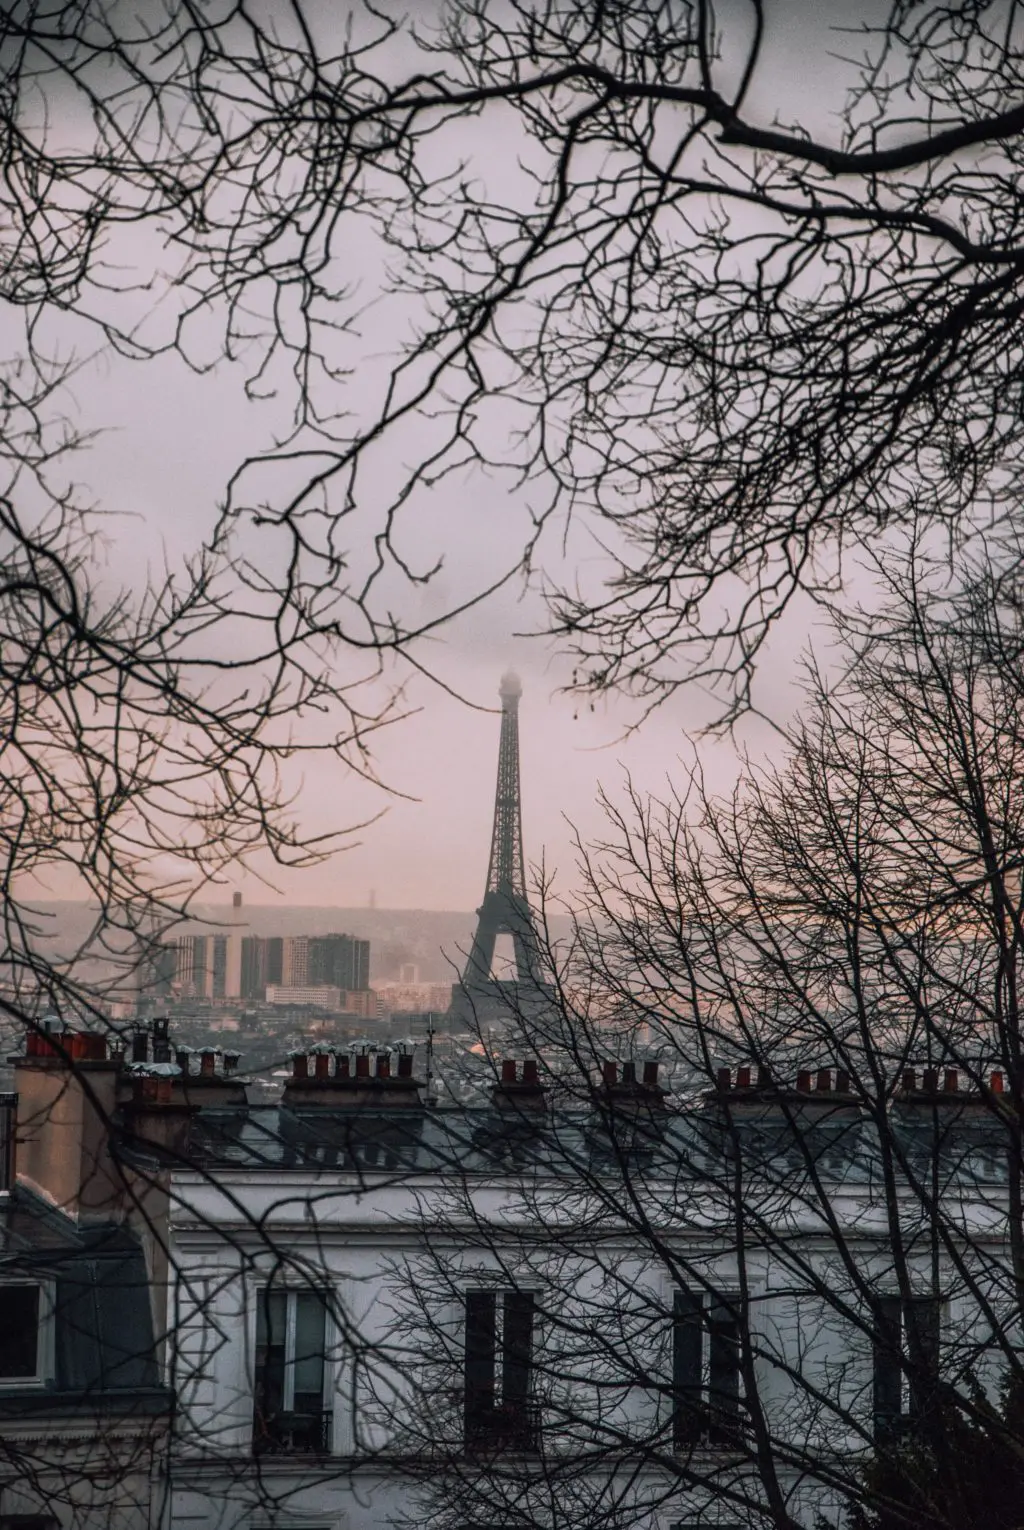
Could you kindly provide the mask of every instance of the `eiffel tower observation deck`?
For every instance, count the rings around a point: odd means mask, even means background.
[[[493,829],[485,892],[471,949],[460,982],[453,985],[448,1020],[478,1025],[499,1023],[515,1014],[529,1014],[551,1003],[551,992],[542,980],[535,926],[526,893],[521,813],[518,716],[522,687],[519,677],[511,671],[502,676],[499,688],[502,710]],[[512,936],[516,977],[497,976],[493,970],[497,936]]]

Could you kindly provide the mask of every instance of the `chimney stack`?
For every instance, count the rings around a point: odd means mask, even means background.
[[[396,1043],[396,1067],[392,1066],[392,1048],[377,1048],[373,1043],[358,1043],[349,1048],[324,1043],[314,1047],[297,1049],[291,1053],[292,1073],[285,1085],[284,1102],[290,1106],[312,1106],[338,1110],[369,1106],[385,1110],[421,1105],[420,1082],[413,1077],[412,1043]]]
[[[57,1018],[48,1016],[27,1031],[24,1053],[13,1058],[17,1088],[16,1110],[9,1101],[6,1110],[14,1115],[16,1162],[7,1159],[8,1172],[75,1219],[108,1218],[121,1204],[124,1180],[113,1160],[110,1144],[112,1122],[117,1106],[117,1082],[121,1067],[120,1057],[107,1058],[107,1038],[100,1033],[65,1029]]]
[[[537,1111],[546,1109],[547,1090],[540,1080],[538,1062],[534,1059],[528,1059],[523,1062],[520,1079],[516,1059],[506,1059],[501,1063],[500,1080],[491,1088],[491,1100],[494,1107],[504,1111]]]
[[[637,1066],[634,1060],[623,1061],[621,1081],[618,1077],[617,1063],[613,1060],[605,1060],[602,1065],[602,1084],[605,1093],[617,1110],[653,1109],[662,1109],[666,1092],[657,1084],[658,1065],[656,1060],[647,1060],[643,1066],[642,1082],[637,1076]],[[728,1069],[720,1070],[720,1084],[723,1071],[728,1088]]]

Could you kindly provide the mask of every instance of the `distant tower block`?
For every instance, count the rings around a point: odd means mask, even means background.
[[[453,985],[449,1019],[494,1021],[509,1018],[510,1012],[534,1012],[539,1004],[546,1007],[552,998],[541,977],[536,934],[526,894],[521,812],[518,725],[518,707],[523,688],[517,675],[509,671],[502,677],[499,689],[502,711],[493,829],[485,893],[469,958],[460,983]],[[497,936],[504,934],[512,936],[516,975],[514,980],[496,980],[492,971]]]

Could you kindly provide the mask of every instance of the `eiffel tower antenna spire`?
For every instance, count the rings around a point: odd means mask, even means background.
[[[526,893],[521,811],[518,713],[523,684],[511,670],[502,676],[499,688],[502,708],[494,816],[486,885],[472,948],[460,983],[453,986],[450,1015],[503,1010],[507,1016],[511,1002],[543,998],[546,992],[540,975],[536,935]],[[512,935],[516,972],[514,984],[496,980],[492,974],[496,937],[501,934]]]

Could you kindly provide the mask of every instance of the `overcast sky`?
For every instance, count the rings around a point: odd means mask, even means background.
[[[382,778],[401,796],[390,799],[334,766],[307,767],[300,786],[304,825],[319,832],[384,813],[358,836],[360,843],[319,868],[277,876],[277,891],[240,878],[246,899],[361,905],[374,893],[379,907],[473,908],[482,894],[489,842],[499,717],[463,704],[425,681],[412,680],[407,696],[416,714],[377,738],[377,763]],[[683,692],[628,738],[621,735],[634,714],[622,705],[590,709],[559,693],[567,671],[548,643],[515,636],[542,623],[539,600],[508,591],[449,626],[425,654],[444,682],[478,707],[496,708],[499,676],[512,665],[524,679],[521,726],[526,857],[558,868],[566,891],[573,885],[569,822],[587,839],[600,832],[597,786],[616,794],[627,770],[642,788],[657,791],[698,748],[710,781],[729,787],[736,773],[733,742],[697,742],[710,705],[699,694]],[[147,558],[181,554],[211,526],[227,477],[243,454],[264,448],[278,425],[272,407],[245,401],[242,367],[225,366],[199,377],[174,356],[141,364],[99,353],[80,368],[73,387],[73,406],[83,427],[102,431],[76,472],[108,513],[109,562],[118,577],[139,576]],[[440,545],[449,557],[446,572],[423,596],[423,612],[437,609],[505,563],[525,527],[530,497],[478,475],[434,489],[423,517],[426,551]],[[818,120],[840,105],[835,64],[827,56],[837,40],[807,29],[802,5],[799,26],[779,31],[773,44],[790,89],[795,75],[813,84]],[[782,721],[792,713],[794,660],[811,635],[811,608],[802,604],[776,634],[757,694],[761,707]],[[755,721],[743,735],[755,753],[774,747],[772,730]],[[78,331],[67,336],[67,348],[96,344]],[[586,537],[573,543],[571,558],[587,557]],[[378,354],[384,337],[376,330],[366,349]],[[763,90],[760,109],[772,112]],[[557,542],[547,552],[558,560]]]

